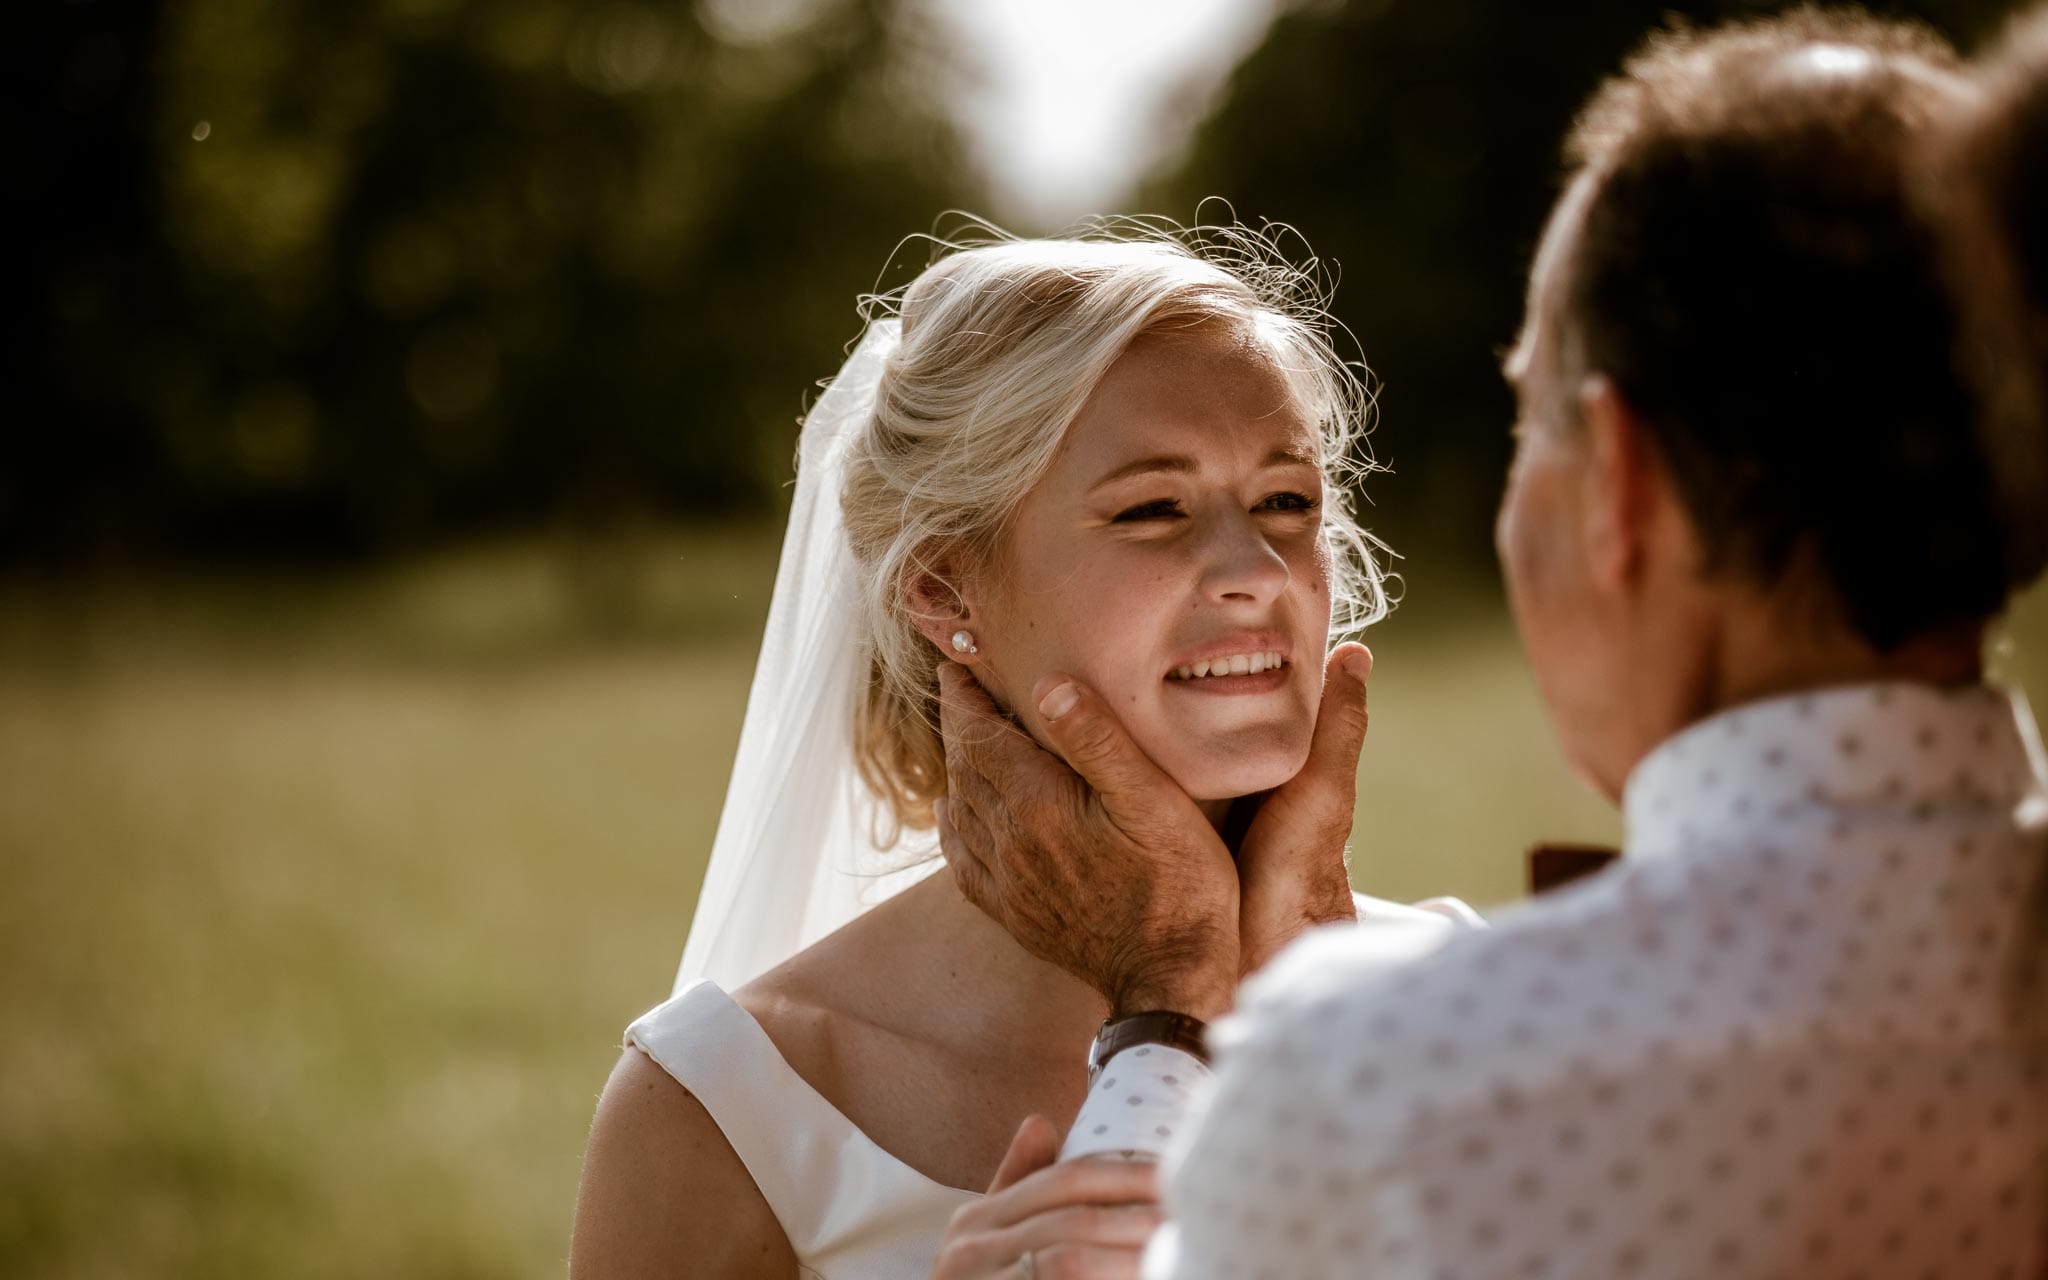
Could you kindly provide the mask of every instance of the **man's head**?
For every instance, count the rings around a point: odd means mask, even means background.
[[[1933,223],[1919,208],[1913,171],[1924,137],[1972,94],[1949,49],[1927,32],[1858,16],[1804,10],[1775,20],[1654,36],[1584,107],[1566,148],[1573,175],[1548,227],[1531,282],[1527,322],[1506,369],[1520,399],[1519,448],[1496,532],[1520,629],[1569,755],[1596,785],[1615,795],[1637,760],[1665,736],[1723,705],[1768,693],[1892,672],[1972,674],[1982,623],[2001,609],[2009,591],[2003,544],[1969,395],[1950,360],[1958,332]]]

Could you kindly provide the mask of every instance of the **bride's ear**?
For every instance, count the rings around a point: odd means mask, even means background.
[[[975,627],[974,613],[954,574],[945,563],[924,566],[905,583],[904,602],[917,628],[944,656],[967,665],[977,663],[981,645]]]

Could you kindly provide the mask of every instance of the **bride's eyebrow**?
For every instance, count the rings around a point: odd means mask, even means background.
[[[1157,455],[1136,460],[1118,467],[1095,482],[1090,488],[1090,492],[1133,477],[1155,473],[1192,474],[1199,471],[1199,464],[1193,459],[1184,455]]]
[[[1096,481],[1089,489],[1090,493],[1120,481],[1142,475],[1159,473],[1176,474],[1193,474],[1199,472],[1200,464],[1187,455],[1155,455],[1122,465]],[[1318,463],[1314,456],[1296,449],[1283,447],[1271,452],[1262,463],[1262,468],[1290,465],[1317,467]]]

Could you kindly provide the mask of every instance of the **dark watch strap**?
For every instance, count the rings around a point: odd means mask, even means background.
[[[1546,843],[1533,846],[1528,853],[1529,882],[1532,894],[1543,894],[1603,871],[1621,856],[1620,851],[1610,846],[1579,844]]]
[[[1164,1045],[1188,1053],[1206,1064],[1211,1061],[1205,1042],[1207,1024],[1199,1019],[1172,1011],[1147,1011],[1111,1019],[1103,1023],[1091,1045],[1088,1062],[1088,1079],[1091,1086],[1106,1064],[1124,1050],[1148,1044]]]

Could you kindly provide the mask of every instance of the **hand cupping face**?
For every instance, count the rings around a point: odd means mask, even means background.
[[[942,731],[946,742],[949,790],[939,816],[943,849],[961,891],[1032,953],[1065,969],[1101,993],[1114,1009],[1169,1008],[1207,1019],[1227,1008],[1238,973],[1236,864],[1201,810],[1136,747],[1098,696],[1076,681],[1050,681],[1073,695],[1063,714],[1046,721],[1045,732],[1067,761],[1044,749],[1009,722],[970,675],[955,669],[941,671]]]
[[[1034,690],[1055,756],[1014,726],[968,673],[951,665],[941,671],[941,712],[950,790],[938,813],[942,846],[962,893],[1034,954],[1067,970],[1104,995],[1114,1014],[1170,1009],[1209,1021],[1231,1007],[1236,982],[1309,927],[1350,918],[1353,910],[1344,857],[1351,822],[1357,762],[1367,726],[1365,692],[1372,656],[1361,646],[1347,644],[1331,655],[1309,762],[1296,776],[1259,801],[1236,859],[1198,806],[1139,750],[1101,698],[1079,682],[1050,675]]]

